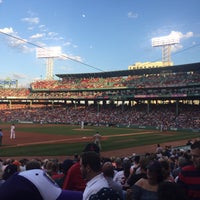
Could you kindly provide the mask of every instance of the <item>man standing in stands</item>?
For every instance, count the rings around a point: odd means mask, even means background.
[[[11,125],[10,134],[10,139],[15,139],[15,124],[13,124]]]
[[[193,163],[192,165],[188,165],[182,168],[180,174],[179,173],[177,182],[185,192],[189,200],[199,200],[200,198],[200,139],[199,141],[195,141],[191,146],[191,154]]]
[[[82,153],[80,159],[80,166],[81,172],[83,177],[87,182],[83,195],[83,200],[89,200],[90,196],[97,193],[100,189],[105,188],[103,187],[109,188],[108,182],[107,181],[104,176],[101,172],[101,159],[100,154],[99,154],[94,151],[88,151]]]

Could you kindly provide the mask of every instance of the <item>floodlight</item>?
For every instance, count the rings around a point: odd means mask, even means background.
[[[178,34],[170,34],[169,36],[165,36],[161,37],[152,38],[152,46],[155,47],[160,47],[161,45],[162,49],[162,61],[164,66],[171,66],[169,65],[173,62],[171,62],[171,46],[176,44],[180,43],[180,38]]]
[[[163,36],[165,37],[160,37],[152,38],[152,46],[154,47],[158,46],[171,45],[180,43],[180,40],[178,36]]]
[[[54,47],[40,48],[36,48],[36,57],[39,58],[43,58],[47,59],[46,64],[46,79],[53,79],[53,59],[56,58],[60,58],[61,54],[62,55],[61,51],[61,47],[60,46],[56,46]]]

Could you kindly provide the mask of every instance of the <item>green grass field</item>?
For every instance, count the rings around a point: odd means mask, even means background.
[[[131,147],[142,146],[152,144],[162,143],[188,139],[193,139],[199,137],[199,133],[178,131],[167,133],[169,134],[161,133],[155,130],[124,128],[100,127],[85,127],[85,131],[76,131],[81,128],[77,126],[57,125],[46,126],[34,125],[32,128],[27,125],[22,126],[20,125],[17,129],[18,132],[28,132],[36,134],[48,134],[46,135],[52,134],[70,136],[75,135],[83,137],[90,137],[94,135],[98,131],[103,136],[107,136],[107,139],[101,142],[103,152],[104,151],[119,150],[120,148],[123,152],[123,149]],[[29,156],[53,156],[74,155],[74,153],[80,153],[85,145],[86,143],[83,139],[83,142],[54,144],[41,144],[25,146],[14,146],[16,147],[8,146],[4,146],[0,148],[0,157]],[[9,131],[9,126],[5,126],[4,131]],[[134,135],[127,135],[135,133],[138,133]],[[151,133],[144,133],[146,132],[153,132]]]

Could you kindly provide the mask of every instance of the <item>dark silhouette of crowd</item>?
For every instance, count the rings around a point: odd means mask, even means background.
[[[40,199],[61,199],[94,200],[98,199],[123,200],[166,200],[170,199],[193,200],[200,200],[200,140],[197,139],[186,144],[188,148],[182,149],[171,147],[163,147],[160,143],[155,148],[155,152],[148,152],[143,155],[136,154],[131,156],[123,157],[103,157],[98,146],[94,143],[89,143],[83,148],[83,152],[79,155],[75,154],[74,158],[67,158],[61,162],[57,158],[38,159],[26,159],[16,160],[12,159],[0,160],[0,170],[1,174],[0,189],[0,196],[5,200],[11,199],[19,196],[21,200],[26,199],[36,200]],[[23,191],[25,195],[20,195]],[[48,192],[52,195],[50,198]],[[51,176],[51,184],[49,182]]]

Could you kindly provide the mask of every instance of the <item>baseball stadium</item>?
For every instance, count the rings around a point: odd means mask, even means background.
[[[98,132],[101,136],[101,151],[104,156],[129,156],[137,154],[143,154],[147,152],[154,152],[157,144],[160,144],[167,147],[184,147],[189,140],[195,140],[199,138],[200,130],[200,63],[193,63],[180,65],[158,66],[154,63],[147,64],[134,65],[125,70],[91,73],[69,74],[56,74],[57,80],[53,79],[39,80],[32,82],[28,88],[18,88],[18,80],[1,80],[0,87],[0,108],[1,112],[0,119],[3,135],[2,144],[0,148],[0,157],[46,157],[50,156],[61,157],[72,156],[76,153],[80,153],[86,143],[91,142],[95,133]],[[15,124],[16,130],[16,139],[10,139],[10,128],[11,124]]]
[[[0,53],[1,57],[0,74],[0,200],[114,200],[200,200],[200,61],[199,56],[200,44],[199,13],[200,1],[146,1],[105,1],[76,1],[72,0],[48,1],[0,0],[1,11],[0,16]]]

